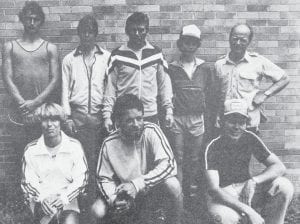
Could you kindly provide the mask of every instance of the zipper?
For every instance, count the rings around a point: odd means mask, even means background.
[[[92,78],[92,72],[91,73],[90,75],[88,68],[88,67],[85,62],[83,55],[82,57],[85,67],[88,80],[88,111],[89,115],[91,112],[91,94],[92,82],[91,84]],[[94,54],[94,61],[91,67],[91,71],[92,71],[93,71],[93,69],[96,59]]]
[[[142,83],[142,77],[140,76],[142,76],[141,72],[142,74],[141,67],[140,65],[139,70],[139,89],[138,98],[141,99],[141,95]]]

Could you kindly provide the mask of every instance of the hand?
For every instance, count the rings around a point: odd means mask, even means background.
[[[24,103],[19,106],[19,109],[23,115],[25,115],[34,111],[38,106],[37,106],[35,101],[33,100],[26,100]]]
[[[55,207],[51,206],[51,199],[50,201],[49,197],[45,199],[41,202],[41,206],[43,211],[46,215],[52,215],[56,213],[57,213],[57,209]]]
[[[113,208],[112,213],[113,213],[117,216],[121,215],[125,213],[131,208],[132,204],[130,200],[124,200],[126,199],[119,200],[117,197],[113,204]]]
[[[265,92],[259,91],[255,96],[252,102],[253,106],[257,107],[261,105],[267,98],[267,96],[263,93]]]
[[[65,121],[65,125],[66,133],[72,135],[76,134],[77,133],[77,129],[75,124],[73,120],[71,119],[69,119]]]
[[[171,128],[173,126],[174,120],[173,114],[166,114],[165,118],[166,124],[166,128]]]
[[[113,130],[113,123],[111,119],[110,118],[106,118],[104,121],[104,125],[107,131],[107,132],[111,133]]]
[[[256,187],[256,183],[253,179],[249,179],[245,184],[241,192],[240,197],[240,201],[250,206],[251,208],[251,204],[255,191]]]
[[[214,126],[216,127],[214,128],[219,128],[222,126],[220,124],[221,120],[219,115],[217,115]]]
[[[58,209],[62,209],[65,204],[64,204],[63,200],[59,197],[57,197],[51,204],[51,206],[57,208]]]
[[[252,211],[251,212],[247,214],[249,223],[252,224],[264,224],[265,222],[263,218],[262,218],[260,214],[259,214],[255,211],[254,210]]]
[[[130,182],[128,183],[120,184],[116,189],[117,196],[118,195],[124,193],[125,193],[129,196],[134,199],[136,197],[137,193],[137,191],[134,185],[132,185],[134,184]]]

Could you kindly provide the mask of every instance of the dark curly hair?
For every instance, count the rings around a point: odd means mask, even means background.
[[[25,5],[19,13],[19,19],[23,24],[24,20],[24,16],[29,12],[36,15],[40,17],[41,19],[42,25],[45,21],[45,15],[41,6],[35,1],[27,1],[26,3],[25,1]]]
[[[137,109],[138,111],[142,111],[142,114],[144,114],[144,107],[142,101],[136,96],[132,94],[126,94],[118,98],[117,99],[115,104],[113,110],[112,118],[115,123],[116,120],[120,120],[123,117],[127,110],[132,109]]]
[[[131,24],[144,24],[146,27],[147,33],[149,30],[149,17],[145,14],[141,12],[134,12],[133,14],[128,17],[126,21],[125,30],[126,34],[128,33],[128,29]]]

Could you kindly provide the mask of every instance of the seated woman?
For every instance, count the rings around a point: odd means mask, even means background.
[[[65,115],[62,108],[58,105],[54,103],[48,103],[41,106],[39,113],[42,131],[42,136],[38,139],[28,144],[25,149],[22,162],[23,168],[23,174],[21,186],[25,195],[29,202],[30,207],[35,216],[35,223],[46,224],[54,223],[67,224],[75,224],[79,223],[79,210],[77,196],[84,191],[88,177],[88,171],[86,159],[81,145],[78,141],[68,136],[61,131],[61,125],[65,120]]]

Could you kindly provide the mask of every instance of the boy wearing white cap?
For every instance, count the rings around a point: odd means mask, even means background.
[[[247,101],[240,99],[232,99],[225,101],[225,112],[221,122],[222,134],[208,144],[205,154],[205,163],[206,169],[205,174],[207,182],[208,194],[208,210],[210,219],[210,223],[220,223],[233,224],[238,223],[261,224],[283,224],[287,208],[293,196],[293,186],[287,178],[282,177],[285,172],[285,166],[276,155],[271,152],[258,136],[252,132],[245,130],[249,121]],[[250,159],[253,156],[266,167],[262,172],[255,175],[250,175],[249,170]]]
[[[199,167],[199,159],[204,131],[204,113],[206,109],[206,103],[211,74],[209,66],[205,62],[205,61],[196,57],[195,54],[201,43],[201,31],[195,24],[184,26],[177,41],[177,46],[181,53],[179,60],[173,61],[169,66],[169,73],[172,83],[174,95],[174,124],[171,128],[171,140],[178,167],[178,179],[182,182],[183,158],[187,158],[189,167],[186,167],[187,172],[184,176],[184,183],[187,183],[188,188],[186,194],[194,197],[197,189],[196,178]],[[189,142],[189,147],[187,148],[185,143]]]

